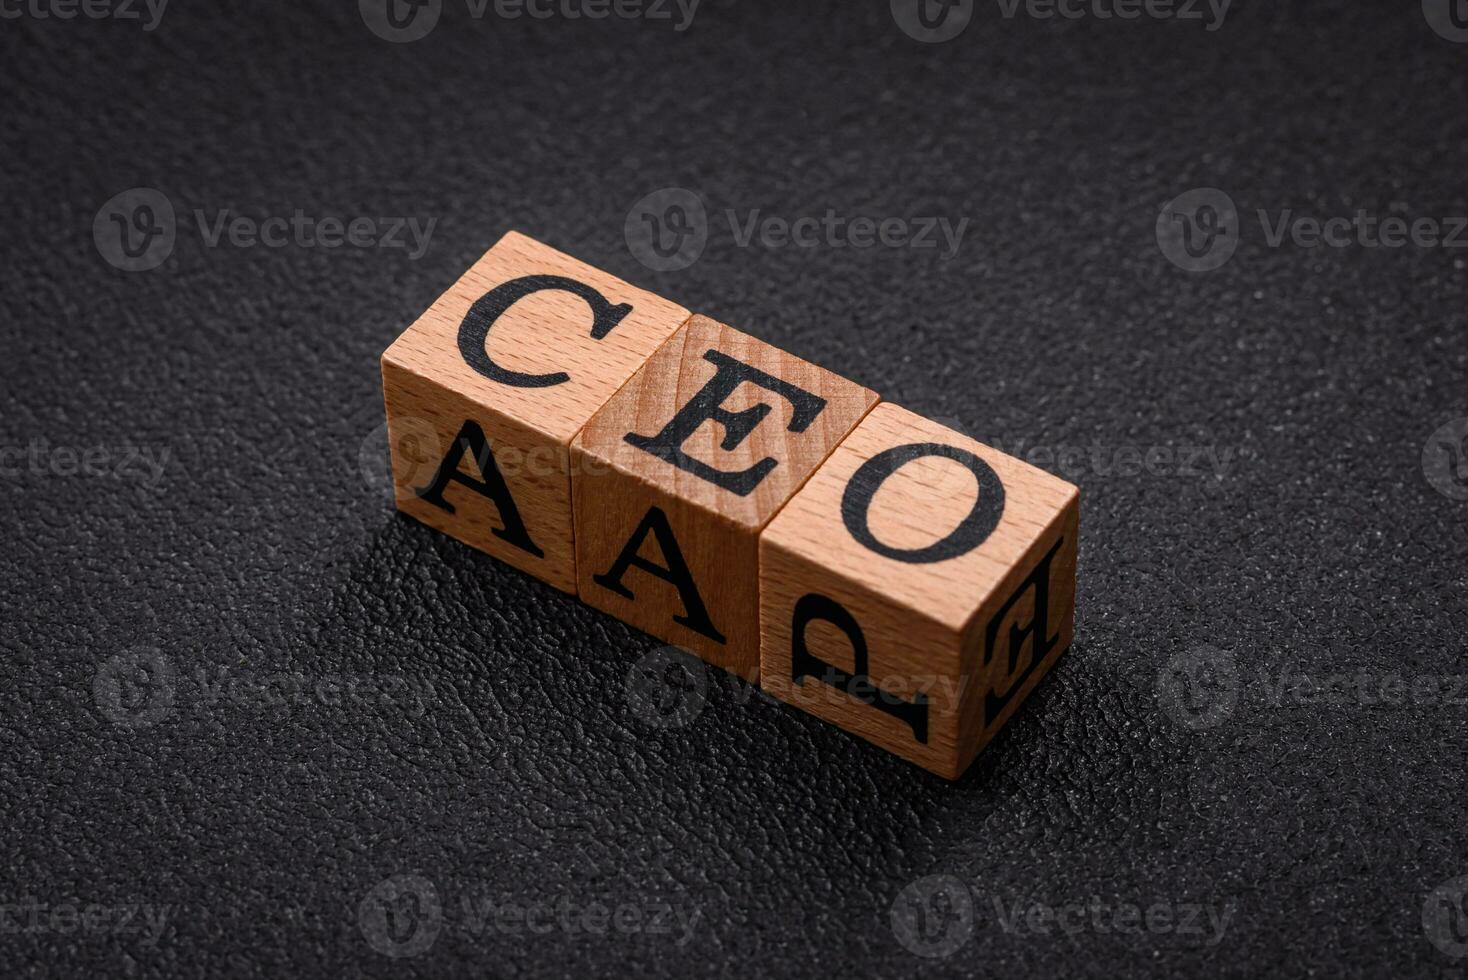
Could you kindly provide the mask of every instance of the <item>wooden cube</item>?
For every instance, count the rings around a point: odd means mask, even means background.
[[[570,593],[576,582],[569,461],[569,442],[589,419],[688,318],[687,310],[512,231],[483,256],[384,353],[381,361],[397,508],[425,523]]]
[[[753,681],[759,667],[758,544],[759,532],[878,400],[876,393],[707,317],[694,316],[595,415],[572,444],[579,594],[585,602]]]
[[[897,406],[884,403],[870,413],[771,522],[760,539],[760,597],[763,640],[761,686],[774,695],[949,779],[958,778],[1069,645],[1073,632],[1079,501],[1077,487]]]

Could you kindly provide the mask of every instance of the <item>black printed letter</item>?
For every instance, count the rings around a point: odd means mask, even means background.
[[[627,304],[612,304],[596,290],[576,280],[552,275],[538,275],[519,278],[500,285],[475,302],[460,325],[458,337],[459,348],[465,361],[479,373],[496,382],[517,387],[534,388],[558,385],[571,379],[566,372],[531,374],[513,371],[496,364],[486,353],[485,344],[491,327],[516,302],[536,292],[547,290],[559,290],[572,293],[585,301],[593,313],[591,336],[598,341],[607,335],[633,308]]]
[[[628,541],[608,572],[593,576],[593,581],[625,598],[635,600],[635,595],[620,582],[629,567],[634,566],[676,587],[682,601],[686,615],[674,615],[673,620],[721,644],[727,640],[714,626],[664,512],[654,505],[648,512]],[[661,566],[637,554],[649,532],[655,536],[667,566]]]
[[[720,406],[744,382],[753,383],[786,399],[795,409],[787,430],[798,433],[804,431],[825,407],[825,399],[712,349],[704,353],[704,358],[717,366],[716,375],[677,412],[658,434],[648,437],[629,432],[624,438],[626,442],[739,496],[747,496],[777,464],[777,460],[767,457],[745,470],[734,472],[719,470],[684,453],[682,445],[706,421],[716,421],[724,427],[724,437],[720,445],[725,452],[736,449],[773,409],[764,402],[740,412],[730,412]]]
[[[456,512],[454,506],[444,498],[444,491],[450,482],[459,483],[496,503],[504,528],[491,531],[493,535],[537,557],[545,557],[529,535],[481,428],[472,421],[465,421],[429,485],[415,492],[417,497],[452,514]],[[458,467],[466,451],[470,454],[484,479],[475,480],[458,472]]]
[[[985,697],[985,726],[992,724],[1028,677],[1045,659],[1058,643],[1059,635],[1046,637],[1049,627],[1049,574],[1051,563],[1063,543],[1063,538],[1054,545],[991,618],[986,628],[984,654],[984,672],[993,679]],[[1007,633],[1001,636],[999,631],[1021,598],[1033,588],[1033,611],[1029,622],[1025,627],[1010,621]],[[999,644],[1007,640],[1008,662],[991,671],[991,666],[1002,649]],[[1019,662],[1028,639],[1029,659],[1021,670]]]
[[[1003,483],[993,469],[977,454],[952,446],[933,443],[899,445],[873,456],[852,475],[844,491],[841,508],[844,525],[855,540],[876,553],[895,560],[914,564],[938,562],[963,555],[982,544],[998,524],[1003,512],[1005,496]],[[959,462],[968,468],[978,480],[978,497],[970,513],[947,537],[922,548],[900,549],[884,544],[873,535],[868,524],[868,510],[873,498],[884,481],[904,464],[928,456],[938,456]]]
[[[792,683],[801,684],[806,676],[815,677],[858,701],[887,713],[909,724],[918,743],[927,744],[929,699],[918,693],[911,703],[899,701],[873,684],[869,676],[867,644],[862,629],[852,614],[838,602],[820,594],[808,593],[796,602],[792,617]],[[814,618],[830,622],[846,634],[852,644],[854,673],[850,674],[810,654],[804,632]]]

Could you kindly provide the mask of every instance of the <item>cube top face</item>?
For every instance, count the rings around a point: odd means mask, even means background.
[[[518,233],[507,233],[383,353],[383,364],[416,374],[551,441],[565,446],[603,404],[689,316],[687,310]]]
[[[752,531],[763,527],[879,400],[875,392],[709,318],[695,315],[596,413],[575,440],[572,451],[592,458],[599,466],[643,482],[672,497]],[[593,474],[579,478],[596,483],[596,466],[577,467]]]
[[[1022,560],[1078,501],[1079,491],[1073,485],[894,404],[884,403],[874,408],[763,532],[761,551],[774,549],[793,559],[819,566],[847,584],[855,595],[881,597],[884,604],[921,616],[927,623],[909,625],[909,629],[936,627],[939,635],[959,636]]]

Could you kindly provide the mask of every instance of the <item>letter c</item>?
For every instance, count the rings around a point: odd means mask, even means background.
[[[495,363],[486,352],[485,343],[492,326],[515,303],[536,292],[551,290],[570,292],[585,301],[593,313],[591,337],[601,340],[632,311],[631,304],[613,304],[592,287],[573,279],[551,275],[534,275],[509,281],[491,290],[474,303],[459,327],[458,344],[463,359],[481,375],[499,383],[522,388],[550,387],[570,381],[570,375],[564,371],[542,374],[531,374],[509,370]]]

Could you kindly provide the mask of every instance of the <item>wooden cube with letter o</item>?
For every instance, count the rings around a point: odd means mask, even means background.
[[[1079,492],[1074,486],[903,408],[884,403],[873,409],[767,526],[760,539],[761,686],[770,693],[949,779],[958,778],[1069,645],[1073,635]]]

